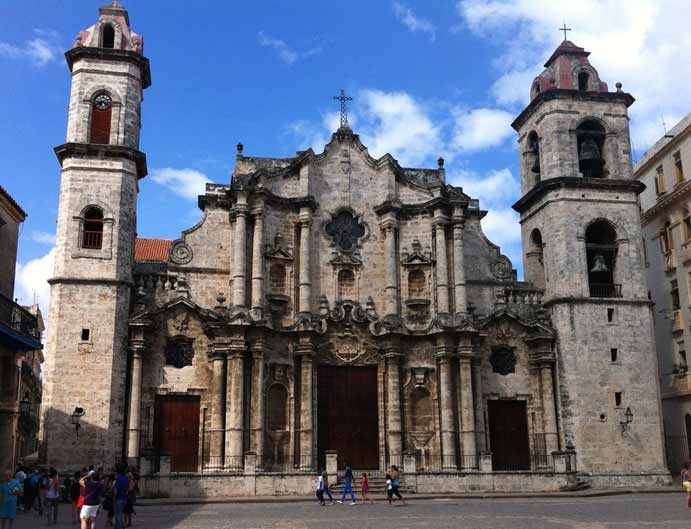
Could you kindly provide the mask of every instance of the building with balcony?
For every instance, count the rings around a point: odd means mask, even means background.
[[[640,196],[641,216],[644,248],[643,256],[650,298],[655,304],[655,337],[659,363],[668,462],[672,471],[678,471],[683,463],[691,458],[691,374],[688,369],[687,348],[691,345],[691,114],[688,114],[647,151],[634,168],[634,177],[647,186]]]
[[[22,373],[26,355],[30,353],[32,365],[41,358],[41,326],[38,308],[33,313],[20,305],[13,300],[19,227],[27,215],[5,189],[0,186],[0,454],[11,456],[3,463],[14,465],[25,449],[20,441],[20,437],[26,437],[27,432],[38,430],[38,408],[40,404],[40,378],[30,387],[22,387]],[[31,425],[32,421],[37,422],[32,429]],[[19,434],[22,428],[25,436]],[[33,413],[30,409],[33,402]]]

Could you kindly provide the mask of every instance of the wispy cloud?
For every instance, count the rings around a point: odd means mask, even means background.
[[[323,50],[322,46],[318,45],[303,51],[296,50],[290,46],[283,40],[270,35],[260,30],[257,35],[259,44],[262,46],[271,48],[275,51],[279,59],[286,64],[291,65],[297,61],[303,59],[321,54]]]
[[[418,17],[411,8],[404,4],[397,1],[392,2],[392,8],[396,19],[408,28],[411,32],[415,33],[419,32],[428,35],[431,42],[435,41],[436,35],[436,27],[432,22],[426,19]]]
[[[514,116],[507,111],[489,108],[479,108],[466,111],[457,109],[453,112],[455,120],[454,130],[452,142],[453,146],[464,152],[477,151],[500,145],[507,139],[513,136],[514,132],[510,126]]]
[[[187,168],[182,168],[178,169],[172,168],[154,169],[151,173],[151,179],[155,182],[166,187],[172,192],[184,198],[192,200],[196,200],[198,196],[204,194],[205,190],[205,185],[211,181],[205,174],[193,169]]]
[[[55,234],[41,231],[33,231],[30,238],[35,242],[42,244],[53,246],[55,244],[56,238]]]
[[[59,42],[59,35],[56,31],[48,29],[33,29],[36,37],[28,40],[21,44],[0,41],[0,55],[6,58],[15,60],[24,59],[28,60],[35,66],[42,67],[54,61],[62,55],[62,48]]]
[[[50,287],[47,281],[53,274],[53,266],[54,262],[55,248],[51,248],[47,253],[40,257],[30,260],[23,264],[18,263],[16,271],[15,290],[15,294],[21,305],[30,305],[34,303],[34,298],[38,301],[45,321],[47,322],[48,309],[50,294]]]

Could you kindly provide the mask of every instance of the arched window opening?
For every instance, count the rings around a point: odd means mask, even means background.
[[[411,393],[411,430],[415,432],[430,432],[434,430],[434,418],[432,401],[431,396],[428,390],[422,387],[418,387]]]
[[[88,249],[101,249],[103,244],[103,231],[104,227],[103,212],[99,207],[89,207],[84,214],[83,228],[82,233],[82,242],[81,247]]]
[[[588,91],[589,78],[589,74],[586,72],[580,72],[578,75],[578,87],[579,91]]]
[[[537,183],[541,180],[541,171],[540,160],[539,143],[537,133],[532,130],[528,136],[527,144],[528,146],[528,166],[530,167],[530,171],[534,177],[534,182]]]
[[[530,240],[532,245],[532,249],[538,251],[542,251],[543,242],[542,238],[541,233],[536,227],[531,233]]]
[[[584,178],[603,178],[605,175],[604,167],[605,161],[603,157],[603,151],[605,136],[605,131],[603,126],[598,122],[592,119],[585,121],[576,128],[579,163],[579,168]]]
[[[115,31],[112,25],[108,24],[104,24],[102,31],[102,47],[105,48],[110,48],[110,49],[114,48],[115,38]]]
[[[424,271],[419,269],[414,269],[409,272],[408,277],[408,286],[409,298],[428,298],[427,283]]]
[[[287,410],[288,396],[287,391],[283,385],[279,384],[274,384],[269,388],[267,398],[268,404],[267,415],[268,427],[269,431],[284,431],[288,429],[288,408]]]
[[[589,285],[591,297],[603,297],[608,298],[621,297],[621,284],[614,284],[614,277],[617,253],[616,232],[610,223],[602,220],[595,222],[588,227],[585,235]]]
[[[110,139],[112,108],[112,99],[107,93],[101,93],[93,99],[91,118],[90,137],[90,143],[95,144],[110,144]]]
[[[286,271],[284,266],[278,262],[271,265],[269,275],[269,289],[271,294],[285,295],[286,283]]]
[[[543,240],[540,230],[536,228],[531,231],[528,247],[528,251],[526,255],[526,279],[534,284],[538,288],[545,289],[545,278],[543,254]]]
[[[349,269],[343,269],[338,272],[337,280],[338,284],[338,298],[342,300],[348,299],[351,300],[355,300],[355,277],[353,271]]]

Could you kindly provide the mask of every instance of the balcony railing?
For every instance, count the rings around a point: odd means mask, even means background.
[[[84,230],[83,233],[82,247],[88,249],[102,249],[103,231],[88,230]]]
[[[0,323],[19,333],[40,341],[40,332],[37,318],[25,309],[10,299],[0,294]]]
[[[590,289],[590,297],[603,298],[622,298],[621,289],[621,284],[604,284],[592,283],[589,285]]]

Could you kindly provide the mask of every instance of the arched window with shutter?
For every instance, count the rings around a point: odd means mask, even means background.
[[[110,140],[112,109],[112,98],[106,93],[100,93],[93,99],[91,116],[90,137],[89,141],[93,144],[109,144]]]
[[[100,208],[93,206],[87,209],[84,214],[81,247],[88,249],[101,249],[103,244],[104,217],[103,212]]]

